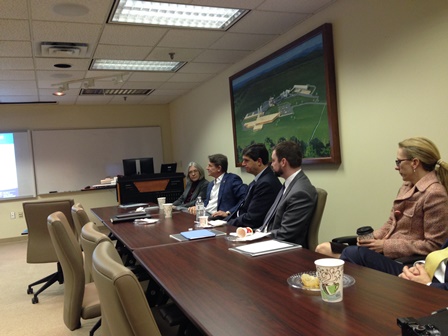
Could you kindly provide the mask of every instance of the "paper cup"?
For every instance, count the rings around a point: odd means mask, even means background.
[[[244,238],[249,235],[252,235],[253,233],[253,229],[249,227],[239,227],[238,229],[237,227],[236,233],[239,238]]]
[[[171,218],[172,216],[173,204],[171,203],[165,203],[164,205],[163,203],[164,215],[165,213],[165,218]]]
[[[208,216],[199,216],[199,225],[200,227],[204,227],[208,226]]]
[[[319,259],[315,261],[317,277],[318,277],[320,285],[322,300],[328,302],[338,302],[342,301],[343,297],[343,283],[344,265],[344,261],[339,259],[331,258],[326,258],[322,259]]]
[[[163,209],[163,205],[164,205],[166,201],[166,197],[160,197],[158,198],[157,199],[159,208],[162,209]]]

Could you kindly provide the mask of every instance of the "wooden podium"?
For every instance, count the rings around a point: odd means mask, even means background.
[[[184,173],[168,173],[170,174],[138,175],[129,177],[127,176],[119,176],[117,180],[117,199],[119,204],[148,203],[157,203],[157,197],[166,197],[166,202],[171,203],[178,199],[182,194],[184,190]]]

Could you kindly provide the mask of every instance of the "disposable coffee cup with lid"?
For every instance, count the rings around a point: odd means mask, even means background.
[[[373,232],[374,231],[372,227],[368,226],[364,226],[357,229],[356,234],[357,234],[359,239],[362,240],[374,239]]]

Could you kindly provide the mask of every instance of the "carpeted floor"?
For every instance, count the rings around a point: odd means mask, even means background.
[[[16,242],[0,243],[0,314],[1,318],[0,335],[5,336],[63,336],[67,335],[76,336],[87,336],[97,320],[81,320],[82,327],[74,331],[70,331],[63,322],[62,315],[64,285],[54,284],[39,295],[39,303],[31,304],[31,295],[27,295],[28,284],[56,271],[56,264],[26,264],[26,256],[27,240]],[[167,336],[176,335],[177,329],[167,326],[155,310],[154,314],[162,334]],[[101,327],[94,335],[101,335]]]

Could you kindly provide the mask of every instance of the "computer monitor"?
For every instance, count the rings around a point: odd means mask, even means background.
[[[123,159],[123,166],[124,174],[125,176],[146,175],[153,175],[154,173],[154,168],[153,159],[152,157],[149,157],[145,158],[141,158]]]
[[[161,168],[160,173],[176,173],[177,165],[177,163],[164,163],[166,164],[161,164]]]

